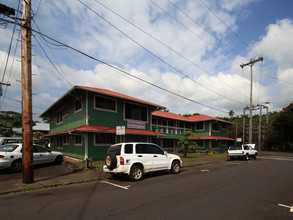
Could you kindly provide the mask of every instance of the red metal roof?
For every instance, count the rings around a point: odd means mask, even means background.
[[[235,139],[228,137],[212,136],[199,136],[199,138],[195,137],[192,137],[188,139],[197,140],[228,140],[235,141]]]
[[[190,120],[186,117],[176,114],[168,112],[162,111],[156,111],[151,114],[154,116],[155,116],[167,118],[178,120],[183,121],[188,121]]]
[[[72,132],[92,132],[111,133],[116,133],[116,128],[108,127],[96,126],[84,125],[82,126],[77,127],[70,129],[68,129],[63,131],[52,133],[47,134],[42,136],[43,137],[53,136],[55,135],[66,134]],[[125,129],[125,133],[128,134],[142,135],[153,136],[165,136],[165,135],[160,133],[149,130],[143,130],[129,129]]]
[[[129,96],[116,92],[104,89],[90,87],[82,86],[76,86],[74,87],[78,88],[94,92],[101,94],[107,95],[110,96],[119,98],[124,99],[141,103],[166,109],[166,107],[156,104],[146,101],[136,98]]]
[[[224,122],[230,124],[234,124],[234,123],[224,120],[217,118],[216,118],[202,114],[194,116],[189,116],[188,119],[193,122],[206,121],[214,120]]]
[[[156,111],[151,114],[154,116],[155,116],[177,120],[192,122],[196,122],[205,121],[214,120],[224,122],[230,124],[234,124],[231,122],[220,119],[205,115],[202,114],[200,115],[186,117],[176,114],[168,112],[160,111]]]

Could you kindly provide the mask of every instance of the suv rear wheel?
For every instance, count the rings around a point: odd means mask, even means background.
[[[113,153],[107,153],[105,161],[105,163],[108,168],[108,169],[113,170],[117,165],[117,159],[115,154]]]
[[[139,165],[135,165],[131,168],[130,175],[130,179],[133,181],[140,181],[143,177],[143,170],[141,166]]]

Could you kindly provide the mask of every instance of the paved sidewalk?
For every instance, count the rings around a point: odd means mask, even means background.
[[[94,169],[81,170],[77,167],[82,164],[82,162],[78,162],[69,158],[66,158],[64,163],[59,166],[55,166],[37,167],[34,171],[34,183],[30,184],[22,184],[22,173],[0,173],[0,195],[13,194],[11,193],[22,192],[46,188],[62,186],[93,181],[97,181],[101,180],[106,179],[110,176],[102,171],[98,171]],[[206,164],[223,162],[227,160],[227,158],[198,158],[194,160],[183,162],[183,169],[187,167],[196,166]],[[42,172],[46,168],[46,173]],[[7,178],[1,177],[1,175]]]

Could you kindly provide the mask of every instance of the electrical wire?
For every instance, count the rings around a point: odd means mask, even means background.
[[[236,37],[245,45],[259,57],[260,57],[256,51],[252,48],[237,34],[221,19],[216,13],[201,0],[200,1],[214,16],[225,25],[226,28],[230,30],[228,31],[231,31],[234,35]]]
[[[119,14],[103,4],[97,0],[95,0],[96,2],[122,19],[142,32],[154,40],[158,42],[170,50],[190,63],[194,66],[200,69],[204,72],[226,85],[235,91],[244,96],[245,96],[244,94],[232,87],[225,82],[218,78],[214,75],[209,72],[202,67],[192,61],[185,56],[180,53],[174,49],[164,43],[160,40],[155,37],[144,30],[128,20]],[[184,75],[186,77],[187,77],[196,83],[198,83],[193,79],[188,76]],[[200,85],[202,86],[201,83]]]
[[[183,14],[186,17],[194,23],[201,27],[201,28],[211,36],[213,37],[218,41],[228,48],[236,54],[243,58],[246,62],[247,60],[243,57],[242,57],[240,53],[230,46],[230,45],[223,41],[213,34],[206,28],[194,19],[188,14],[185,12],[171,1],[169,0],[167,0],[170,4]],[[229,57],[228,57],[228,58],[232,59]]]
[[[72,88],[73,86],[73,84],[67,79],[66,75],[64,76],[63,76],[52,61],[42,46],[38,40],[35,35],[32,35],[42,50],[49,61],[54,68],[57,72],[62,78],[65,82],[67,82]]]
[[[208,90],[222,97],[231,101],[236,102],[240,104],[244,104],[244,103],[234,100],[219,93],[196,81],[187,75],[170,64],[152,52],[142,45],[125,33],[114,25],[99,14],[87,5],[81,1],[80,0],[78,1],[95,14],[100,18],[106,22],[122,34],[128,38],[136,44],[155,57],[175,71],[184,76],[187,78],[191,79],[194,82]]]
[[[128,72],[110,64],[106,62],[92,56],[67,44],[63,43],[36,30],[32,29],[32,31],[41,35],[49,39],[70,49],[91,59],[103,64],[110,68],[118,71],[122,73],[132,77],[146,83],[150,85],[166,92],[174,95],[181,98],[189,101],[203,106],[220,112],[227,113],[227,111],[210,106],[191,99],[183,96],[183,95],[178,94],[162,87],[150,82],[146,80],[136,76]]]

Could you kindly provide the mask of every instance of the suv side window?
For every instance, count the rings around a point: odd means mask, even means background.
[[[149,144],[149,149],[151,154],[159,154],[164,155],[164,151],[162,149],[155,145],[151,144]]]
[[[113,145],[115,146],[111,146],[108,151],[108,153],[114,153],[116,156],[122,154],[120,153],[121,151],[121,145]]]
[[[124,149],[124,153],[127,154],[132,154],[133,152],[133,144],[125,144]]]
[[[136,153],[139,154],[148,154],[149,153],[148,146],[147,144],[136,144]]]

